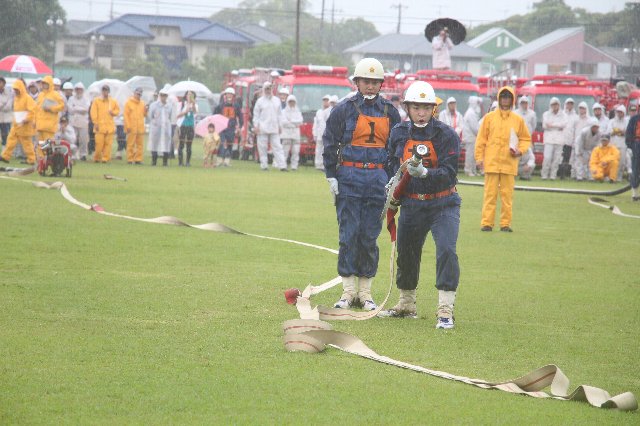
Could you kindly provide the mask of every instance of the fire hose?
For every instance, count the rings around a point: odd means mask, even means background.
[[[308,286],[302,293],[296,289],[288,290],[285,294],[290,302],[294,300],[301,319],[286,321],[283,325],[284,334],[283,339],[285,348],[290,351],[302,351],[312,353],[322,352],[327,346],[374,361],[403,368],[441,378],[471,385],[484,389],[496,389],[511,393],[525,395],[537,398],[546,398],[587,402],[594,407],[632,411],[638,408],[637,400],[631,391],[612,396],[603,389],[585,385],[578,386],[573,392],[569,393],[569,379],[556,365],[546,365],[516,379],[500,382],[493,382],[465,377],[402,362],[376,353],[357,337],[346,333],[333,330],[331,325],[324,320],[367,320],[375,317],[387,301],[394,283],[394,272],[396,244],[393,237],[390,259],[390,285],[383,303],[375,311],[361,312],[317,306],[311,308],[311,296],[336,286],[341,282],[340,276],[318,286]],[[108,212],[97,204],[89,205],[74,198],[64,183],[60,182],[47,183],[16,178],[27,173],[13,170],[9,171],[5,170],[5,175],[0,174],[0,178],[32,183],[35,187],[58,190],[67,201],[81,208],[104,215],[143,222],[189,227],[207,231],[229,233],[276,241],[292,243],[337,254],[336,250],[304,242],[241,232],[220,223],[210,223],[199,225],[191,225],[175,217],[165,216],[154,218],[141,218]],[[548,387],[550,392],[542,391]]]

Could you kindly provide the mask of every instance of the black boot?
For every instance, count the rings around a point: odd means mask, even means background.
[[[163,154],[163,166],[168,166],[168,163],[169,153],[165,152]]]
[[[152,166],[156,166],[157,162],[158,156],[157,152],[153,151],[152,154]]]

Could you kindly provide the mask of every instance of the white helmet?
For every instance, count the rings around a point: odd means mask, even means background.
[[[227,87],[223,92],[223,94],[230,94],[234,95],[236,94],[234,88],[230,87]]]
[[[456,99],[454,98],[456,97],[449,97],[447,100],[447,105],[451,103],[457,103]]]
[[[66,82],[62,85],[62,89],[65,90],[73,90],[73,84],[70,82]]]
[[[626,115],[626,107],[623,105],[618,105],[615,109],[616,112],[621,112]]]
[[[560,102],[558,98],[556,97],[552,97],[550,100],[549,104],[550,106],[554,104],[556,104],[560,105]]]
[[[74,89],[80,89],[84,90],[85,88],[82,82],[79,82],[75,84]]]
[[[329,102],[334,103],[336,103],[336,105],[339,101],[339,97],[336,95],[331,95],[329,99]]]
[[[595,117],[589,117],[587,124],[590,126],[600,126],[600,124],[599,120]]]
[[[519,103],[529,103],[529,98],[525,95],[520,98]]]
[[[278,90],[278,94],[285,94],[289,95],[290,93],[288,88],[284,87],[280,87]]]
[[[436,98],[435,93],[432,87],[429,83],[422,81],[414,81],[409,87],[406,91],[404,97],[404,102],[422,103],[429,104],[436,104]]]
[[[599,103],[597,102],[593,104],[592,109],[593,110],[597,109],[601,109],[604,110],[604,107]]]
[[[359,61],[355,68],[353,78],[366,78],[380,80],[384,81],[384,70],[382,64],[377,59],[373,58],[364,58]]]

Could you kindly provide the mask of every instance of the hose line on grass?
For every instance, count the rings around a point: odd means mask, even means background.
[[[637,400],[631,392],[625,392],[611,397],[609,393],[602,389],[585,385],[578,386],[573,392],[569,393],[569,379],[558,367],[552,364],[541,367],[519,378],[502,382],[492,382],[455,375],[445,372],[430,369],[396,360],[376,353],[358,338],[352,335],[334,330],[330,324],[322,320],[367,320],[375,317],[387,301],[394,283],[394,271],[396,246],[393,240],[390,258],[390,285],[384,302],[374,311],[361,312],[318,306],[311,308],[311,296],[331,288],[342,282],[339,276],[318,286],[308,286],[302,293],[296,289],[290,290],[287,298],[294,298],[301,319],[286,321],[283,325],[285,348],[290,351],[302,351],[310,353],[322,352],[328,346],[368,359],[445,379],[459,382],[485,389],[496,389],[511,393],[525,395],[537,398],[547,398],[586,402],[595,407],[632,411],[638,408]],[[104,215],[145,222],[189,227],[207,231],[231,233],[259,238],[296,244],[337,254],[336,250],[304,242],[245,233],[218,223],[210,223],[199,225],[191,225],[175,217],[165,216],[154,218],[141,218],[108,212],[97,204],[89,205],[74,198],[62,182],[45,183],[17,178],[20,174],[9,176],[5,173],[0,178],[28,182],[39,188],[59,190],[66,200],[79,207]],[[550,392],[542,391],[548,387]]]

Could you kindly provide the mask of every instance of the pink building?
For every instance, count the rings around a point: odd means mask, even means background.
[[[496,58],[498,61],[502,61],[504,68],[513,70],[517,76],[530,78],[536,75],[573,73],[583,75],[593,79],[607,79],[617,75],[617,67],[622,65],[618,59],[585,42],[584,27],[558,29]]]

